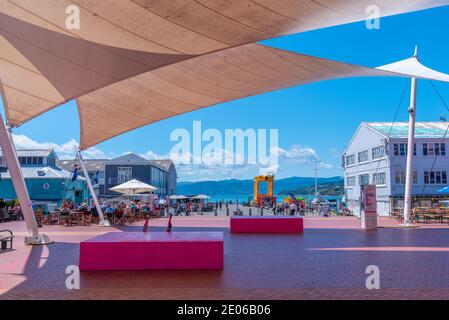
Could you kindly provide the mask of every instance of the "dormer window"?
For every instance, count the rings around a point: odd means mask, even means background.
[[[38,170],[37,172],[37,176],[42,177],[46,175],[46,172],[43,170]]]

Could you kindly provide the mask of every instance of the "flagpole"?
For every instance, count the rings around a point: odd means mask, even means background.
[[[95,205],[100,220],[99,225],[102,226],[106,227],[110,226],[110,224],[108,220],[104,218],[104,216],[100,205],[98,199],[96,195],[90,179],[81,154],[81,149],[78,149],[77,154],[81,167],[83,171],[83,174],[86,179],[87,184],[91,195]]]

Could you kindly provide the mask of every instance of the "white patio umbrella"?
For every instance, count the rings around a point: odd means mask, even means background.
[[[206,195],[202,194],[199,195],[195,196],[194,195],[193,199],[209,199],[210,197]]]
[[[158,189],[157,188],[148,184],[142,182],[136,179],[134,179],[129,181],[109,189],[109,190],[127,195],[129,196],[141,193],[154,191]]]

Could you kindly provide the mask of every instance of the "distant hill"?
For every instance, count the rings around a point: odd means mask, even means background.
[[[210,196],[228,194],[253,194],[253,180],[244,180],[230,179],[228,180],[189,182],[179,182],[177,185],[177,190],[178,194],[206,194]],[[313,193],[314,191],[315,177],[291,177],[289,178],[279,179],[275,180],[275,194],[285,194],[289,192],[293,192],[297,194],[304,194]],[[323,178],[318,178],[318,188],[321,194],[326,195],[329,191],[331,195],[343,193],[343,178],[339,176],[335,177]],[[307,190],[311,190],[308,192],[304,192]]]
[[[344,194],[344,187],[343,178],[342,180],[338,182],[334,182],[324,183],[318,184],[318,190],[321,195],[339,196],[343,196]],[[292,190],[284,191],[278,194],[288,195],[289,193],[290,192],[296,195],[303,195],[314,194],[315,192],[315,186],[313,185],[314,186],[301,187],[297,189]]]

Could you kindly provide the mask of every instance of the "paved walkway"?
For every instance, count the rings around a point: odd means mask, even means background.
[[[414,299],[449,299],[449,227],[445,225],[426,225],[416,229],[393,228],[398,223],[383,217],[378,223],[384,227],[374,231],[364,231],[359,228],[360,221],[354,217],[305,218],[305,233],[301,235],[285,235],[229,234],[229,217],[194,216],[194,217],[174,217],[174,233],[178,230],[218,230],[224,232],[225,244],[225,266],[223,271],[171,271],[81,272],[81,290],[67,290],[65,286],[67,265],[78,265],[79,242],[107,232],[142,231],[142,223],[116,228],[51,226],[41,229],[55,241],[53,245],[29,247],[22,244],[27,229],[23,222],[0,224],[0,229],[12,229],[17,236],[15,250],[0,252],[0,299],[90,299],[94,298],[107,299],[286,299]],[[380,269],[380,290],[366,290],[365,285],[366,275],[365,270],[368,265],[377,265]],[[167,219],[151,220],[150,231],[164,230]]]

